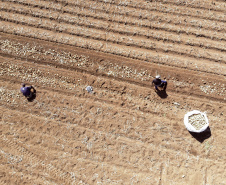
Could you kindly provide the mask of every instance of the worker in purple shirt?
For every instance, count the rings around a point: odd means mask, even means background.
[[[160,75],[157,75],[156,77],[152,82],[153,85],[155,85],[155,89],[158,91],[159,91],[158,87],[162,87],[165,92],[167,85],[167,81],[161,80]]]
[[[23,84],[22,82],[22,87],[20,88],[21,94],[22,92],[24,96],[28,98],[32,97],[33,93],[33,89],[35,89],[31,86],[25,86],[24,82]]]

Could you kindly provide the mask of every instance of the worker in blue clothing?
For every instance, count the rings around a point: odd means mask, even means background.
[[[163,88],[163,91],[165,91],[167,86],[167,81],[163,80],[161,80],[160,75],[155,76],[157,77],[152,81],[152,83],[155,87],[156,91],[159,91],[158,87],[159,87]]]
[[[23,83],[22,82],[22,87],[20,89],[21,93],[27,98],[32,98],[33,94],[35,90],[32,86],[27,86]]]

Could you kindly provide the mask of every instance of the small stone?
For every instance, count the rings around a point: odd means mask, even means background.
[[[174,102],[174,105],[178,105],[179,107],[180,104],[176,102]]]
[[[93,88],[91,86],[87,86],[86,88],[87,92],[92,93],[93,93]]]

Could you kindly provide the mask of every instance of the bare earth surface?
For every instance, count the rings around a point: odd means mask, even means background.
[[[0,150],[0,184],[97,184],[182,185],[226,185],[226,23],[226,2],[222,0],[159,0],[155,1],[133,0],[77,0],[0,0]],[[208,130],[200,134],[190,134],[183,124],[184,115],[191,110],[199,110],[206,113],[210,124]],[[160,74],[162,78],[168,81],[167,93],[156,94],[151,83],[156,74]],[[21,82],[33,85],[37,92],[35,100],[30,103],[20,92]],[[94,93],[88,93],[85,88],[89,85],[93,87]]]

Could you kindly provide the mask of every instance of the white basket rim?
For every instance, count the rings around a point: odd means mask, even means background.
[[[191,111],[186,114],[185,113],[184,119],[184,123],[187,129],[192,132],[197,132],[199,133],[207,129],[209,125],[208,119],[206,115],[206,113],[196,110],[192,110],[194,111]],[[204,116],[206,123],[205,125],[198,130],[192,125],[189,123],[189,119],[188,119],[191,115],[195,115],[193,114],[200,114]]]

